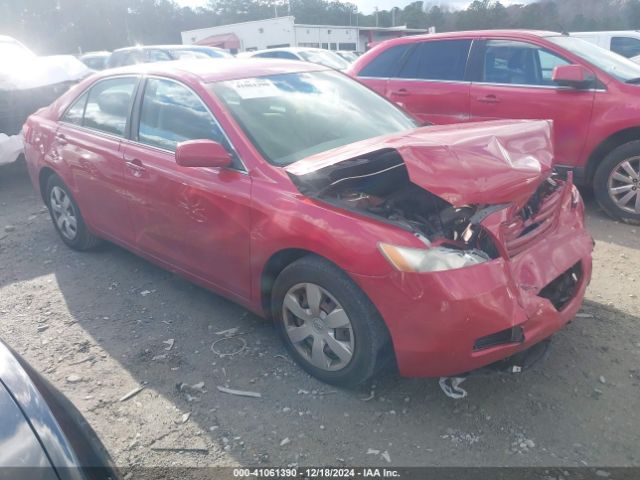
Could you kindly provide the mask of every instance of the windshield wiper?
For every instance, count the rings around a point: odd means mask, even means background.
[[[625,83],[630,84],[640,84],[640,77],[634,77],[636,78],[632,78],[626,81]]]

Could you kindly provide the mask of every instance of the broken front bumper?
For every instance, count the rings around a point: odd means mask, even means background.
[[[400,373],[406,376],[452,376],[480,368],[525,350],[555,333],[574,317],[580,307],[591,276],[593,240],[583,226],[583,204],[573,186],[569,185],[563,194],[553,226],[524,250],[510,256],[506,250],[500,258],[467,268],[424,274],[393,273],[384,277],[352,276],[369,296],[385,320],[391,334]],[[483,225],[498,237],[506,222],[506,213],[497,212],[484,220]]]

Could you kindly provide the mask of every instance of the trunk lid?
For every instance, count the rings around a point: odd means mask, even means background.
[[[341,163],[356,159],[366,161],[367,156],[387,150],[396,150],[406,166],[411,182],[438,196],[456,207],[473,204],[495,204],[514,203],[522,207],[545,179],[551,174],[553,163],[553,152],[550,121],[515,121],[509,120],[452,125],[424,127],[401,133],[377,137],[347,145],[305,158],[285,167],[286,172],[295,178],[296,184],[306,186],[306,190],[312,192],[321,190],[340,178],[337,171]]]

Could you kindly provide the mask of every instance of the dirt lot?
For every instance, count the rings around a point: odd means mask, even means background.
[[[120,466],[136,469],[142,466],[264,465],[395,465],[624,466],[640,464],[640,242],[637,227],[616,223],[604,217],[589,200],[589,226],[596,240],[594,275],[581,316],[555,337],[547,360],[523,374],[469,378],[464,384],[469,396],[457,401],[445,397],[434,379],[403,379],[388,375],[361,391],[340,391],[318,382],[291,363],[270,325],[230,302],[193,285],[111,244],[96,252],[82,254],[68,250],[56,235],[40,199],[33,193],[23,162],[0,168],[0,336],[63,391],[88,418]],[[242,336],[214,345],[227,354],[247,342],[242,353],[222,357],[210,350],[212,343],[224,336],[217,333],[237,327]],[[241,398],[217,391],[217,385],[262,393],[260,398]],[[127,401],[118,399],[141,384],[146,389]],[[203,391],[177,388],[180,383],[192,385],[204,382]],[[156,450],[183,447],[203,449],[186,453]]]

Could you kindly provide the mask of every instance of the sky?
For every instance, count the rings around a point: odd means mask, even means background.
[[[356,4],[360,12],[367,14],[373,12],[376,7],[380,10],[388,10],[396,6],[401,8],[416,0],[350,0],[350,3]],[[465,8],[472,2],[469,0],[424,0],[427,5],[432,4],[447,5],[453,9],[458,9]],[[205,5],[208,0],[176,0],[178,4],[185,6],[196,7]],[[512,4],[523,4],[530,3],[535,0],[501,0],[504,6]]]

